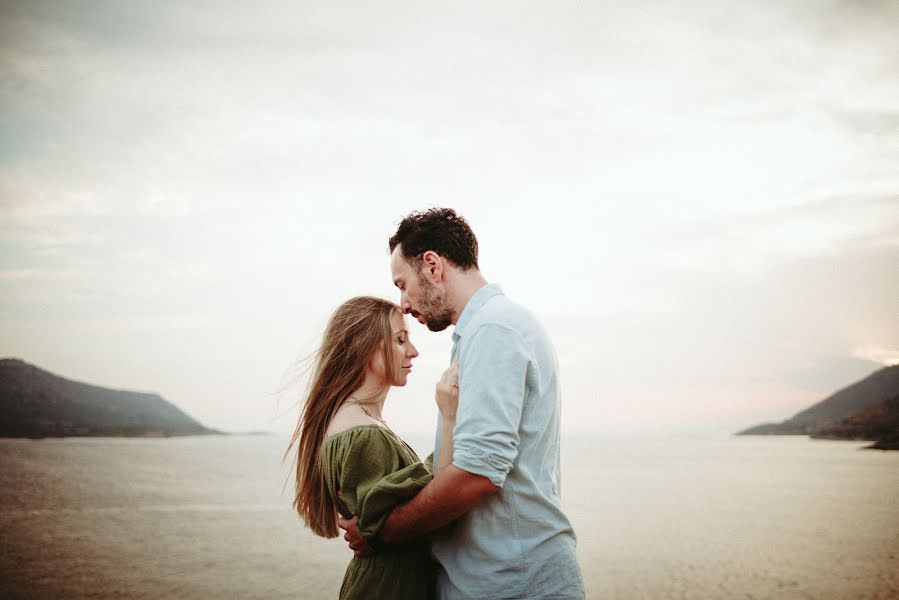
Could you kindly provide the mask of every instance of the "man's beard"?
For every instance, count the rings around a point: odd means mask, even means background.
[[[419,277],[419,285],[421,290],[420,311],[417,312],[425,318],[425,323],[429,330],[436,332],[442,331],[452,324],[452,309],[447,305],[445,294],[440,292],[437,287],[430,283],[426,278]]]

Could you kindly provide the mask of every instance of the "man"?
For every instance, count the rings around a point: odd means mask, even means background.
[[[575,535],[560,506],[560,396],[557,361],[548,336],[531,314],[507,298],[497,285],[488,285],[477,266],[478,240],[466,222],[451,209],[434,209],[406,216],[389,242],[393,280],[401,293],[401,309],[435,332],[454,324],[452,360],[459,362],[459,401],[453,439],[453,461],[415,497],[394,510],[379,533],[377,543],[401,543],[433,532],[432,553],[442,568],[438,577],[438,597],[445,600],[511,598],[583,599],[583,581],[575,556]],[[340,520],[352,548],[360,555],[371,551],[370,545],[358,535],[353,521]]]

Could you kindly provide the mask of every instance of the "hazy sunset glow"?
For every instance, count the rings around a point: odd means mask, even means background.
[[[556,340],[563,375],[565,424],[568,431],[733,430],[763,420],[781,419],[882,366],[899,363],[899,85],[897,3],[780,2],[748,3],[690,1],[683,3],[548,4],[527,2],[514,5],[286,2],[238,3],[3,2],[0,13],[0,354],[20,358],[67,377],[107,386],[158,392],[212,428],[290,430],[300,389],[282,390],[298,359],[310,353],[331,310],[352,294],[372,294],[394,299],[385,242],[404,213],[432,205],[452,206],[468,218],[480,239],[483,273],[539,315]],[[407,389],[397,390],[384,413],[398,430],[429,432],[435,419],[431,390],[449,357],[450,338],[410,322],[412,338],[421,351]]]

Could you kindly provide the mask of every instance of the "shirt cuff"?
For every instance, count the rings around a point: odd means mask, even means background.
[[[501,488],[512,466],[512,462],[498,455],[485,452],[482,448],[472,445],[464,444],[455,446],[453,452],[453,465],[467,472],[485,477],[494,485]]]

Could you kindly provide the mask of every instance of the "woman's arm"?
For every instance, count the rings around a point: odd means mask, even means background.
[[[455,426],[455,419],[451,420],[444,417],[442,421],[440,436],[440,442],[438,454],[438,464],[435,465],[434,472],[435,477],[446,467],[452,464],[453,452],[453,430]]]
[[[458,403],[459,390],[458,377],[458,363],[453,363],[444,373],[436,387],[435,398],[442,417],[441,421],[440,442],[438,453],[438,462],[434,468],[435,478],[446,467],[452,464],[453,456],[453,431],[456,421],[456,410]]]

